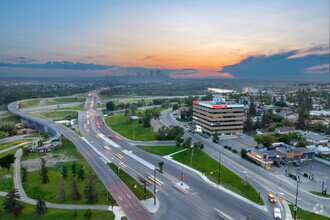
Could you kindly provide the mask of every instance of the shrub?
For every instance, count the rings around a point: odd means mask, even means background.
[[[225,147],[223,148],[228,149],[228,146],[226,145],[223,146]]]

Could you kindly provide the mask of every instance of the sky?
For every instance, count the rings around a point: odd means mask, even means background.
[[[174,78],[183,78],[217,76],[221,78],[253,78],[296,77],[329,78],[329,0],[276,0],[238,0],[234,1],[210,0],[197,1],[189,0],[161,0],[141,0],[137,1],[123,0],[97,0],[93,1],[81,0],[2,0],[0,4],[0,76],[93,76],[135,74],[139,72],[148,73],[152,70],[158,69]]]

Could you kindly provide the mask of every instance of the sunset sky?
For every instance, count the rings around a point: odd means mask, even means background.
[[[291,0],[213,1],[174,1],[140,0],[136,1],[118,0],[91,1],[79,0],[5,0],[0,2],[0,76],[52,75],[56,72],[58,76],[73,75],[101,75],[134,74],[136,70],[148,72],[152,69],[162,69],[173,77],[203,77],[212,76],[242,78],[293,77],[313,76],[328,77],[329,71],[329,0]],[[63,63],[58,65],[52,62]]]

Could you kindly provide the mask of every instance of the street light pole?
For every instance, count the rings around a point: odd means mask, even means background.
[[[156,205],[156,168],[155,166],[154,173],[154,205]]]
[[[298,192],[298,182],[299,184],[298,177],[298,172],[296,172],[297,176],[296,174],[297,178],[297,183],[296,194],[295,205],[295,209],[294,220],[296,220],[297,212],[297,206]]]

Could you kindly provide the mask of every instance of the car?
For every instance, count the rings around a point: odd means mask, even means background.
[[[269,201],[272,203],[276,203],[276,199],[275,198],[272,194],[268,194]]]
[[[301,165],[297,162],[295,162],[292,164],[299,167]]]
[[[280,209],[276,207],[276,208],[273,209],[274,218],[277,219],[281,219],[281,213]]]
[[[283,159],[281,162],[282,165],[286,165],[286,163]]]

